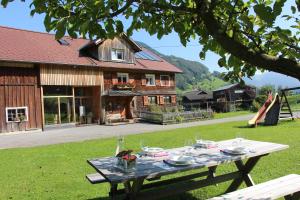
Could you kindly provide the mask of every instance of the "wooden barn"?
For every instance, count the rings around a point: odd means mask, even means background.
[[[124,34],[116,38],[91,41],[84,39],[73,39],[69,37],[65,37],[59,40],[55,40],[54,35],[5,27],[0,27],[0,132],[19,131],[80,124],[93,123],[103,124],[118,120],[131,120],[136,117],[135,113],[140,109],[155,104],[166,106],[176,105],[175,74],[182,71],[149,50],[141,47]]]
[[[256,96],[256,88],[248,85],[243,85],[239,83],[235,83],[230,85],[224,86],[213,91],[213,98],[216,103],[215,102],[214,108],[216,111],[227,112],[235,110],[236,106],[238,105],[244,107],[249,107],[252,103]]]
[[[183,94],[182,99],[182,104],[186,110],[199,109],[209,109],[213,101],[213,96],[211,92],[209,92],[199,89],[191,91],[190,91]]]

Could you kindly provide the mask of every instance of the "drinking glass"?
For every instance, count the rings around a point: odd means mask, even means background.
[[[203,140],[200,134],[196,134],[195,137],[196,144],[197,143],[202,143]]]
[[[145,141],[143,140],[140,141],[140,146],[141,150],[143,150],[148,146],[145,146]]]
[[[239,147],[243,146],[244,137],[241,133],[237,133],[235,139],[234,143],[233,141],[234,145],[233,146]]]
[[[189,140],[185,140],[184,147],[185,145],[185,152],[186,154],[190,154],[192,149],[193,149],[193,146],[194,144],[192,140],[188,139]]]

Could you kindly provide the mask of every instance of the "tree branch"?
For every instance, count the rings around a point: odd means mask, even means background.
[[[206,8],[204,9],[202,8],[198,10],[198,16],[200,21],[202,19],[209,33],[226,51],[250,64],[258,67],[264,69],[280,73],[294,77],[300,80],[300,64],[293,60],[279,57],[276,57],[262,53],[257,53],[250,50],[244,45],[230,37],[222,31],[223,29],[215,18],[212,11],[209,7],[209,3],[206,3]]]

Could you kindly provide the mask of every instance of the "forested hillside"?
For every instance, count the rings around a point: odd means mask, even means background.
[[[176,77],[176,81],[177,91],[180,93],[184,91],[188,91],[193,89],[200,88],[204,90],[208,90],[209,91],[217,88],[222,86],[226,84],[220,77],[220,73],[216,72],[211,73],[207,67],[199,62],[187,60],[182,58],[171,55],[170,56],[166,55],[163,54],[153,49],[149,46],[141,42],[137,42],[137,43],[146,48],[154,52],[160,56],[164,59],[181,69],[184,72],[181,74],[177,74]]]

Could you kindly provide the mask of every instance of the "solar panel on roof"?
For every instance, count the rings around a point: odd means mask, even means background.
[[[149,53],[145,51],[139,51],[141,52],[137,52],[135,55],[136,58],[150,60],[155,61],[159,61],[159,60],[156,56],[152,55]]]
[[[62,45],[68,46],[70,44],[64,39],[59,39],[58,42]]]

